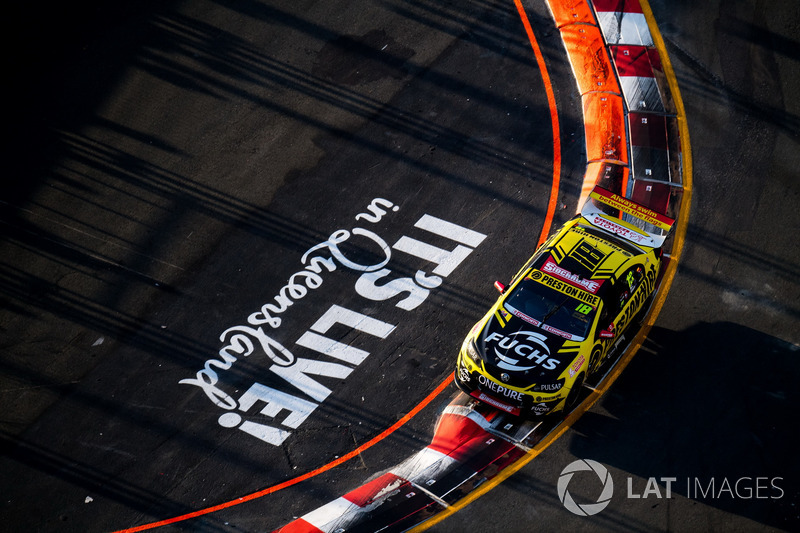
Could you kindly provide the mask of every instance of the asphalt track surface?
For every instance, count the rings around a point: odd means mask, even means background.
[[[411,410],[448,376],[463,336],[495,297],[490,283],[509,278],[537,245],[554,177],[551,120],[538,68],[513,3],[153,2],[130,7],[75,6],[26,11],[15,17],[23,34],[36,36],[10,66],[15,83],[9,105],[0,228],[3,457],[0,461],[0,515],[8,531],[112,531],[149,523],[239,499],[319,467],[370,440]],[[603,530],[800,530],[800,470],[795,454],[800,346],[799,143],[800,19],[793,1],[777,2],[651,2],[685,101],[694,165],[694,195],[684,255],[668,298],[647,342],[607,395],[544,453],[498,487],[430,530],[436,531]],[[322,378],[332,393],[278,446],[218,423],[223,412],[198,387],[177,382],[192,378],[226,344],[219,337],[270,301],[303,265],[301,256],[339,229],[366,228],[391,245],[404,236],[452,250],[457,243],[413,226],[426,213],[487,236],[411,311],[395,306],[402,297],[369,301],[354,289],[360,273],[342,266],[322,274],[322,284],[288,308],[273,336],[302,358],[314,354],[295,344],[335,304],[395,326],[383,337],[335,325],[325,334],[369,353],[347,376]],[[400,429],[351,461],[282,491],[159,529],[195,531],[269,531],[333,499],[427,445],[438,410],[455,391],[449,389]],[[574,213],[585,164],[579,98],[558,37],[543,2],[524,2],[554,85],[561,133],[562,161],[556,226]],[[592,518],[574,516],[561,506],[555,488],[561,469],[576,459],[594,459],[609,468],[617,489],[609,507]],[[220,373],[220,386],[238,397],[256,381],[279,388],[269,360],[254,354]],[[387,265],[393,279],[431,271],[431,262],[395,249]],[[353,237],[346,256],[364,265],[382,261],[380,250],[362,236]],[[379,222],[356,218],[377,197],[392,203]],[[665,478],[675,478],[670,498],[643,497],[651,477],[665,496]],[[719,490],[744,478],[736,495]],[[587,478],[586,498],[597,494]]]

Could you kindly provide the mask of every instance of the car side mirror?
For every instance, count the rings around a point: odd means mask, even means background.
[[[600,338],[609,339],[613,339],[615,336],[614,325],[612,322],[609,326],[599,332],[601,333],[599,334]]]
[[[495,281],[493,286],[497,289],[500,294],[504,293],[506,289],[505,285],[499,281]]]

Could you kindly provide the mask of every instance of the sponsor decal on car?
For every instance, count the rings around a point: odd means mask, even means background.
[[[568,370],[570,377],[574,377],[575,375],[580,369],[586,358],[582,355],[575,360]]]
[[[506,404],[488,395],[481,391],[476,390],[469,395],[496,408],[500,409],[513,415],[519,415],[521,411],[520,408]]]
[[[539,391],[544,392],[557,392],[562,388],[563,384],[562,382],[555,382],[557,383],[543,384],[538,386]]]
[[[552,407],[544,403],[541,403],[531,406],[531,410],[534,414],[539,415],[545,414],[551,411]]]
[[[597,280],[585,279],[559,266],[553,261],[552,257],[548,257],[548,258],[540,270],[582,289],[596,295],[603,282]]]
[[[535,326],[541,326],[542,322],[533,318],[510,306],[511,310],[511,314]]]
[[[641,283],[625,307],[622,315],[615,326],[617,330],[624,331],[627,327],[632,319],[641,308],[646,300],[652,293],[655,287],[656,269],[650,269]]]
[[[581,235],[585,240],[595,243],[601,243],[605,247],[611,248],[615,252],[626,258],[632,257],[631,253],[615,243],[605,239],[600,239],[595,235],[588,232],[582,226],[574,226],[571,230],[571,232]],[[586,217],[588,221],[588,217]]]
[[[539,270],[535,270],[527,277],[555,290],[563,294],[574,298],[584,302],[596,308],[600,301],[599,297],[577,287],[569,283],[564,282]]]
[[[651,238],[638,232],[633,231],[600,215],[595,213],[586,217],[588,221],[599,228],[607,230],[633,242],[641,244],[650,242]]]
[[[600,187],[595,187],[590,194],[592,198],[621,211],[651,224],[665,231],[669,231],[675,220],[639,204],[631,200]]]
[[[568,256],[573,259],[593,273],[597,272],[599,267],[609,254],[602,251],[591,243],[584,239],[582,239],[569,251]]]
[[[483,387],[498,395],[500,395],[513,400],[521,401],[524,394],[497,383],[483,375],[479,373],[478,378],[478,383]]]
[[[470,375],[468,369],[464,366],[460,366],[458,370],[459,370],[459,380],[465,383],[469,383],[470,381]]]
[[[572,340],[581,339],[581,337],[576,336],[553,327],[543,323],[540,327],[544,330],[554,334],[562,337],[568,340]]]
[[[581,338],[553,327],[543,323],[529,316],[510,306],[509,307],[513,315],[531,324],[539,327],[546,331],[562,337],[568,340],[573,340]]]
[[[532,369],[540,366],[544,369],[551,370],[556,368],[560,361],[550,357],[550,350],[546,343],[547,337],[541,333],[530,331],[519,331],[506,335],[496,332],[490,333],[485,340],[487,348],[491,347],[494,354],[500,361],[497,365],[500,369],[519,372]]]

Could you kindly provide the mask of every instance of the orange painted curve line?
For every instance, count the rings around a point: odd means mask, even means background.
[[[668,264],[659,293],[645,319],[645,324],[634,338],[629,348],[599,388],[592,391],[565,419],[560,426],[538,443],[524,456],[464,498],[435,516],[409,530],[409,533],[421,533],[459,511],[493,489],[528,464],[571,428],[580,417],[598,402],[616,380],[642,346],[657,318],[665,302],[675,276],[684,245],[690,211],[693,186],[693,169],[691,149],[685,111],[676,78],[669,59],[664,43],[648,0],[639,0],[651,33],[665,66],[666,77],[677,107],[681,140],[681,149],[684,155],[682,163],[684,196],[681,205],[674,242],[671,252],[671,259]]]
[[[126,529],[116,531],[115,533],[133,533],[163,526],[220,511],[277,492],[323,473],[355,457],[384,439],[390,435],[410,420],[447,388],[453,380],[453,373],[446,377],[426,398],[391,426],[359,447],[344,455],[314,470],[283,482],[239,498],[210,507],[167,519]]]
[[[549,234],[558,201],[558,194],[560,185],[561,165],[561,151],[560,128],[555,97],[550,77],[545,64],[545,60],[534,34],[529,20],[520,0],[514,0],[514,2],[527,35],[537,63],[542,78],[551,119],[551,123],[553,139],[553,172],[550,196],[548,206],[537,247],[545,242]]]
[[[294,485],[328,471],[360,454],[386,438],[409,421],[440,394],[453,380],[453,374],[451,374],[441,383],[423,400],[403,417],[378,435],[352,451],[312,471],[234,500],[167,519],[130,528],[115,531],[114,533],[134,533],[168,525],[220,511],[250,501],[263,497]],[[551,119],[553,142],[553,173],[549,200],[537,247],[544,243],[549,235],[558,201],[561,169],[561,151],[560,128],[552,83],[545,65],[544,57],[536,40],[531,26],[520,0],[514,1],[529,39],[542,78]]]

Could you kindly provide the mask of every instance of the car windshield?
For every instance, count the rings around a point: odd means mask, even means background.
[[[588,304],[530,279],[526,279],[519,283],[506,299],[504,305],[507,311],[516,315],[521,314],[531,319],[538,325],[543,325],[568,335],[574,340],[582,340],[586,338],[595,315],[596,309]]]

